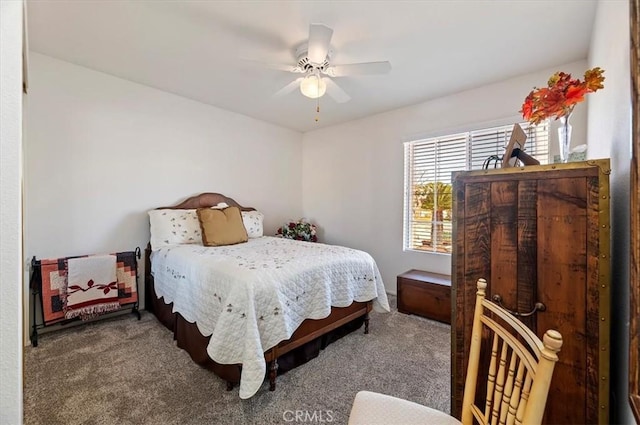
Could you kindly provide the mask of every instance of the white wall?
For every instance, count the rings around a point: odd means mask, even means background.
[[[611,157],[610,188],[611,192],[612,272],[611,278],[612,320],[611,340],[612,390],[611,404],[612,423],[630,424],[634,422],[628,400],[629,285],[630,251],[629,245],[630,205],[631,102],[629,46],[630,42],[629,19],[629,4],[625,1],[600,1],[597,10],[589,57],[589,67],[599,66],[605,70],[604,90],[589,95],[588,134],[588,154],[589,158],[602,157]]]
[[[2,379],[0,387],[0,424],[18,424],[22,422],[22,288],[22,206],[21,183],[22,117],[22,1],[0,1],[0,201],[0,375]]]
[[[330,243],[342,244],[367,251],[372,254],[378,264],[388,292],[396,294],[396,275],[413,268],[445,274],[451,273],[451,258],[447,255],[411,252],[403,252],[403,195],[404,177],[403,142],[418,138],[468,130],[488,125],[509,124],[522,119],[518,112],[525,97],[534,86],[543,86],[554,72],[562,70],[581,77],[586,69],[586,60],[552,68],[431,101],[304,134],[303,197],[304,215],[318,224],[323,230],[322,239]],[[586,124],[587,104],[581,104],[576,108],[572,117],[573,133],[573,146],[586,143]],[[551,143],[551,154],[557,153],[557,143]],[[556,142],[556,136],[552,133],[552,142]]]
[[[242,205],[254,207],[265,213],[265,231],[271,235],[284,220],[301,215],[301,134],[296,132],[32,52],[30,59],[30,88],[25,146],[25,251],[29,257],[45,258],[129,250],[138,246],[144,249],[149,239],[148,210],[177,203],[186,197],[202,192],[218,192],[232,197]]]

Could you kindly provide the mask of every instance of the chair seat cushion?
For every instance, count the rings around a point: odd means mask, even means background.
[[[356,396],[351,411],[348,424],[355,425],[462,425],[458,420],[440,411],[415,403],[394,397],[367,391],[359,391]]]

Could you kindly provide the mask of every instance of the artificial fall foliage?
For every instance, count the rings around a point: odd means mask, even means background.
[[[536,125],[546,119],[552,117],[555,119],[571,114],[576,104],[585,100],[586,94],[591,93],[603,88],[604,72],[601,68],[595,67],[585,72],[583,81],[571,78],[571,74],[560,72],[555,73],[549,78],[547,87],[539,88],[535,87],[527,96],[522,106],[521,112],[524,119]]]

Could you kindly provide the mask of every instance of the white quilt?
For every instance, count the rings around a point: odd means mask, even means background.
[[[271,237],[261,237],[236,245],[217,247],[206,247],[198,245],[181,245],[162,248],[152,254],[152,271],[157,295],[164,298],[166,303],[174,302],[173,311],[178,312],[188,321],[196,324],[202,334],[211,337],[207,350],[213,360],[222,364],[243,363],[239,396],[244,399],[252,397],[259,389],[264,379],[266,370],[264,352],[290,337],[303,320],[326,318],[330,313],[331,306],[347,307],[354,301],[364,302],[374,300],[374,310],[382,312],[389,311],[387,296],[377,265],[368,253],[350,248]]]

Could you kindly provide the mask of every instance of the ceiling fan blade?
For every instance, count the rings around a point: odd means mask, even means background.
[[[309,29],[308,52],[307,56],[310,62],[317,64],[321,64],[324,62],[329,51],[331,38],[333,33],[332,29],[323,24],[311,24]]]
[[[330,78],[322,78],[326,84],[326,93],[338,103],[344,103],[349,101],[352,98]]]
[[[297,89],[299,87],[300,83],[303,79],[302,77],[296,79],[279,90],[275,93],[274,93],[273,97],[282,97],[291,93]]]
[[[295,66],[288,64],[266,63],[262,63],[259,65],[261,65],[265,68],[276,70],[284,71],[293,73],[297,73],[301,72],[297,66]]]
[[[391,64],[387,61],[381,61],[379,62],[357,63],[331,66],[327,72],[327,74],[335,77],[339,77],[351,75],[384,74],[391,72]]]
[[[276,70],[294,73],[300,73],[305,72],[297,66],[288,64],[277,63],[273,63],[257,61],[252,59],[240,59],[241,63],[248,67],[257,67]]]

